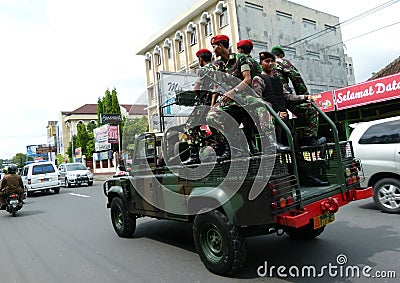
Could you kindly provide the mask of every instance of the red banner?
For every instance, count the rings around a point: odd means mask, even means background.
[[[355,85],[339,89],[334,91],[335,101],[336,106],[338,110],[359,106],[372,103],[375,103],[392,99],[399,98],[400,96],[400,73],[397,74],[378,79]]]
[[[118,143],[118,126],[108,126],[108,143],[114,144],[112,143]]]
[[[313,99],[314,97],[315,102],[323,112],[328,112],[333,111],[336,109],[335,108],[332,91],[327,91],[317,94],[313,94]]]

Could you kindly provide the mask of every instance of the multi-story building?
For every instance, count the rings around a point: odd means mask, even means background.
[[[57,153],[65,154],[69,146],[70,141],[72,136],[77,134],[77,126],[79,123],[83,123],[87,126],[90,122],[96,126],[97,126],[97,104],[86,104],[72,111],[61,111],[58,123],[58,131],[56,131],[58,138],[56,148],[57,146]],[[147,115],[146,109],[147,105],[135,104],[137,105],[125,104],[120,105],[121,113],[123,117],[131,119],[140,118]]]
[[[159,114],[159,91],[157,86],[163,72],[194,72],[198,65],[197,58],[194,54],[201,48],[212,49],[210,42],[211,38],[218,34],[225,34],[231,38],[232,51],[236,52],[236,42],[242,39],[251,39],[254,44],[253,57],[257,58],[260,51],[270,50],[274,45],[281,45],[284,49],[287,57],[300,71],[311,93],[317,93],[345,86],[355,81],[351,59],[344,54],[341,32],[338,17],[285,0],[200,0],[163,29],[145,42],[136,54],[145,56],[149,109],[149,121]],[[153,129],[152,122],[149,129]],[[352,69],[350,74],[349,63]]]

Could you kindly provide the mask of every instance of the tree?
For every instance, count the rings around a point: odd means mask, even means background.
[[[124,128],[124,132],[122,140],[123,148],[127,148],[133,145],[134,144],[135,136],[141,133],[148,131],[148,121],[146,116],[142,116],[141,118],[138,118],[126,120]]]
[[[27,157],[26,154],[21,153],[17,153],[12,159],[12,163],[17,165],[18,167],[22,168],[24,166],[26,161],[27,161]]]
[[[103,98],[99,98],[97,107],[98,123],[99,126],[102,125],[100,118],[101,114],[121,114],[121,112],[120,105],[118,100],[116,88],[114,86],[114,89],[110,92],[108,88],[107,89]],[[124,122],[125,118],[123,117],[122,116],[123,120],[120,126],[120,141],[122,136],[123,131],[122,130],[124,127]],[[112,150],[115,151],[119,151],[118,144],[112,144]],[[117,124],[110,124],[113,125],[119,125]]]

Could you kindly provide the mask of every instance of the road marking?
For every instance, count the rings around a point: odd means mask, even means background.
[[[77,196],[85,198],[89,198],[91,196],[79,194],[73,193],[69,193],[70,195]]]

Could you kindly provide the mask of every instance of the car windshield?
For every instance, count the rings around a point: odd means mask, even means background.
[[[83,164],[79,163],[77,164],[67,164],[66,167],[67,171],[85,170],[87,170],[87,169]]]

